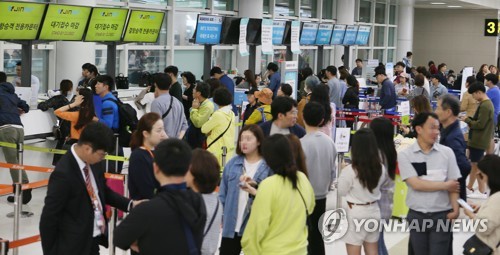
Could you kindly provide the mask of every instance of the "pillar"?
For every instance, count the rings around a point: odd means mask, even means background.
[[[59,88],[60,81],[64,79],[68,79],[72,81],[74,85],[74,91],[76,88],[78,83],[81,79],[81,66],[85,63],[90,63],[95,64],[95,43],[85,42],[66,42],[60,41],[56,42],[55,51],[55,80],[56,88]],[[57,0],[57,4],[66,4],[86,6],[96,6],[96,0]]]
[[[351,0],[338,0],[336,9],[337,17],[337,24],[343,24],[350,25],[355,24],[355,18],[356,8],[355,1]],[[342,55],[344,55],[344,46],[340,46],[336,45],[334,48],[334,60],[332,64],[338,67],[344,65],[341,59]],[[354,64],[351,58],[346,62],[351,66]],[[350,51],[352,51],[350,55],[352,59],[353,54],[352,53],[353,51],[351,47]]]
[[[406,55],[407,51],[413,51],[413,36],[414,14],[414,4],[415,0],[402,0],[400,2],[398,16],[397,39],[396,58],[397,62],[403,59]]]
[[[263,0],[239,0],[238,7],[238,11],[239,17],[244,18],[253,18],[262,19],[263,9]],[[254,56],[250,56],[242,57],[237,49],[235,52],[236,56],[236,66],[240,74],[243,74],[244,71],[249,68],[249,58],[252,57],[256,58],[256,64],[257,62],[256,68],[258,69],[260,67],[261,53],[261,47],[257,45],[256,53]],[[258,74],[260,70],[251,70]],[[225,67],[228,69],[230,67]]]

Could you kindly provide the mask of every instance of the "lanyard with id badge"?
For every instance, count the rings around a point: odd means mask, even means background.
[[[94,219],[96,220],[96,224],[102,234],[106,233],[105,232],[105,222],[101,206],[99,203],[99,201],[96,196],[90,180],[89,167],[86,165],[83,170],[85,175],[86,188],[90,197],[91,198],[94,211]]]

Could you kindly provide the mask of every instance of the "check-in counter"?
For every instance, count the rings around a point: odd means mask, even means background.
[[[21,115],[21,120],[24,126],[25,139],[36,138],[40,138],[45,137],[52,134],[52,128],[56,123],[57,119],[52,109],[44,112],[38,109],[31,109],[28,113]],[[139,88],[131,88],[127,90],[118,90],[118,95],[120,99],[123,103],[127,103],[131,105],[137,112],[138,118],[142,117],[145,111],[137,109],[134,103],[134,99],[144,88]]]

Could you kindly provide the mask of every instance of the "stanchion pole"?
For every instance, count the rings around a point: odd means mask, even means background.
[[[344,153],[338,153],[338,168],[335,174],[335,181],[336,197],[337,195],[336,202],[336,208],[340,208],[342,204],[341,202],[341,198],[338,187],[338,181],[341,169],[342,169],[342,165],[344,156]]]
[[[0,240],[0,255],[7,255],[8,253],[9,241],[7,240]]]
[[[227,149],[227,147],[226,146],[222,146],[222,168],[224,168],[226,163]]]
[[[20,216],[22,208],[21,209],[22,201],[22,183],[18,183],[14,184],[15,189],[14,210],[14,225],[13,240],[18,240],[19,238],[19,230]],[[18,248],[14,248],[13,250],[13,254],[16,255],[18,254]]]
[[[116,156],[119,156],[119,134],[116,133],[114,134],[116,138],[115,141],[116,141],[115,146],[115,152]],[[115,173],[119,173],[120,172],[118,168],[118,162],[120,161],[116,160],[115,163]]]
[[[354,122],[353,129],[355,132],[358,128],[359,116],[357,115],[354,116]]]
[[[114,230],[116,226],[116,221],[118,213],[117,209],[113,207],[111,209],[112,214],[111,216],[111,220],[109,223],[109,233],[108,237],[109,241],[109,255],[115,255],[115,247],[113,241],[114,234]]]

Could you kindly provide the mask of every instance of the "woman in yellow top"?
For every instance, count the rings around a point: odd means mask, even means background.
[[[245,255],[259,255],[263,254],[284,255],[302,255],[307,254],[308,236],[307,218],[313,212],[315,204],[315,198],[313,189],[305,174],[298,171],[292,152],[290,142],[284,135],[276,134],[263,141],[262,154],[266,162],[275,174],[263,180],[258,187],[258,192],[251,186],[252,181],[242,177],[245,182],[242,188],[250,193],[256,195],[248,223],[242,238],[242,247]]]
[[[232,110],[232,97],[230,92],[224,87],[220,87],[214,91],[214,95],[213,97],[214,103],[218,105],[218,110],[214,112],[210,118],[201,128],[201,132],[207,135],[207,151],[211,152],[217,159],[221,167],[225,167],[222,161],[223,147],[226,147],[227,152],[225,160],[226,162],[233,157],[235,150],[235,116]]]
[[[79,95],[75,97],[75,101],[70,104],[61,107],[55,110],[55,114],[60,118],[71,122],[70,139],[69,144],[67,141],[66,145],[74,143],[79,139],[82,131],[85,126],[93,121],[99,120],[95,116],[95,112],[94,108],[92,91],[88,89],[79,89]],[[70,110],[79,107],[79,111],[68,111]]]
[[[261,105],[253,111],[249,118],[245,121],[245,125],[255,124],[259,124],[267,121],[272,120],[271,107],[273,93],[269,88],[265,88],[260,91],[255,91],[254,95],[258,100]]]

